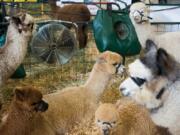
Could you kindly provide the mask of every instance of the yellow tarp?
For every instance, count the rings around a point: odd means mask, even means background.
[[[2,2],[37,2],[37,0],[0,0]]]

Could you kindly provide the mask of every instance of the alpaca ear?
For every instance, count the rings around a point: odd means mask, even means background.
[[[109,58],[109,51],[108,51],[101,53],[97,60],[95,60],[99,63],[105,63],[107,58],[108,56]]]
[[[14,16],[18,17],[22,19],[23,18],[25,18],[26,14],[26,12],[20,12]]]
[[[17,14],[13,16],[12,15],[12,19],[16,25],[23,24],[21,23],[25,20],[26,14],[24,11],[23,13],[21,12]]]
[[[158,51],[157,50],[157,45],[154,43],[155,42],[149,39],[147,39],[146,42],[145,49],[145,53],[154,52]]]
[[[151,40],[149,39],[147,40],[146,41],[146,45],[142,56],[144,56],[139,59],[143,62],[143,63],[152,67],[154,67],[154,63],[156,63],[157,48],[156,44]]]
[[[12,16],[11,19],[17,26],[22,23],[20,18],[16,16]]]
[[[16,99],[22,101],[24,100],[25,94],[23,90],[22,89],[22,88],[17,87],[16,89],[15,87],[15,91],[14,89],[15,93]]]
[[[168,75],[170,71],[171,72],[173,70],[173,66],[174,66],[173,62],[174,62],[170,55],[163,49],[161,48],[159,49],[158,49],[156,58],[157,62],[157,65],[159,69],[159,74],[162,75]]]
[[[9,22],[11,18],[9,16],[5,16],[5,19]]]
[[[103,58],[99,57],[96,61],[97,63],[102,64],[100,63],[105,63],[107,61]]]
[[[26,17],[26,13],[25,12],[21,12],[19,15],[19,19],[20,18],[22,22],[24,21]]]

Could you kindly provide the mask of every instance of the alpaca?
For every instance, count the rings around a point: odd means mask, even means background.
[[[130,18],[134,26],[139,40],[142,47],[143,48],[145,47],[145,43],[147,39],[151,39],[157,44],[159,48],[163,48],[174,57],[175,57],[176,60],[180,62],[180,55],[178,52],[178,50],[180,50],[179,42],[180,44],[180,32],[169,32],[162,34],[157,34],[155,29],[156,28],[152,26],[149,21],[150,17],[149,16],[149,10],[147,6],[143,3],[141,2],[137,2],[130,7]]]
[[[77,87],[69,87],[55,93],[49,94],[44,96],[44,98],[49,104],[48,112],[47,110],[43,115],[48,122],[49,123],[54,127],[55,127],[57,134],[63,134],[68,133],[69,130],[78,123],[87,119],[91,118],[95,111],[98,102],[101,95],[105,89],[113,74],[122,72],[122,66],[118,65],[122,63],[122,58],[119,54],[107,51],[107,52],[102,53],[97,60],[91,72],[90,76],[85,84],[81,86]]]
[[[8,114],[9,115],[6,115],[4,119],[0,125],[0,134],[3,135],[56,135],[51,128],[44,118],[42,117],[42,113],[44,113],[48,108],[48,104],[44,101],[42,100],[42,96],[41,92],[31,87],[25,87],[23,88],[16,88],[14,94],[14,96],[9,109]]]
[[[170,132],[174,135],[180,135],[180,123],[177,122],[180,120],[180,63],[174,60],[174,58],[163,49],[161,48],[158,49],[154,42],[149,39],[146,43],[145,53],[143,57],[134,61],[134,62],[129,65],[129,70],[130,76],[126,80],[121,83],[120,88],[123,94],[123,95],[132,97],[138,103],[148,108],[151,113],[151,116],[154,122],[158,125],[163,126],[168,128]],[[140,79],[145,81],[138,83]]]
[[[99,131],[99,135],[171,135],[168,130],[169,129],[159,126],[155,125],[155,123],[153,122],[147,109],[135,103],[136,102],[127,98],[121,98],[123,99],[118,100],[116,104],[107,103],[101,104],[98,108],[95,113],[95,121]]]
[[[30,39],[30,38],[32,35],[33,26],[34,22],[33,17],[28,14],[21,13],[16,16],[11,17],[10,19],[10,23],[8,27],[5,45],[1,48],[0,49],[0,85],[12,75],[20,64],[21,64],[25,56],[27,50],[28,42]]]
[[[91,15],[89,10],[86,5],[82,4],[72,4],[66,5],[63,7],[58,7],[56,4],[56,0],[48,0],[49,3],[52,11],[53,17],[60,20],[73,22],[77,23],[78,26],[77,31],[77,38],[79,42],[79,46],[80,48],[84,48],[86,46],[87,42],[87,29],[88,25],[87,22],[91,20],[90,19]]]

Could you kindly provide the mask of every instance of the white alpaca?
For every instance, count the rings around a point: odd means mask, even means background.
[[[179,54],[180,48],[180,32],[168,32],[163,34],[159,34],[156,32],[155,31],[155,27],[152,26],[149,21],[149,10],[147,6],[143,3],[142,2],[138,2],[138,3],[133,4],[130,9],[130,18],[134,26],[139,40],[141,45],[144,49],[145,45],[145,43],[147,39],[152,39],[157,45],[159,47],[163,48],[169,53],[173,56],[174,56],[176,60],[180,62],[180,52]]]
[[[25,56],[27,50],[28,42],[32,34],[34,20],[33,19],[29,14],[18,14],[18,15],[11,18],[10,19],[10,23],[8,27],[5,45],[1,48],[0,49],[0,85],[2,85],[2,83],[12,75],[17,68],[22,62]]]

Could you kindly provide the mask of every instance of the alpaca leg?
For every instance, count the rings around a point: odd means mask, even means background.
[[[88,38],[87,34],[86,29],[87,31],[87,24],[80,24],[79,26],[78,24],[77,37],[77,38],[79,42],[79,48],[81,49],[85,47],[86,47],[87,41],[87,36]]]

